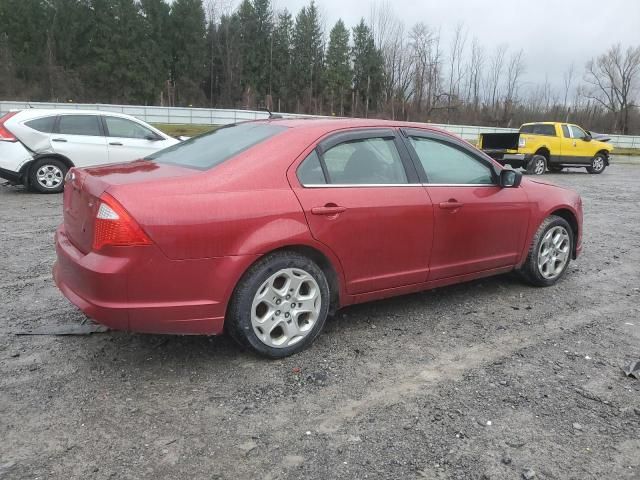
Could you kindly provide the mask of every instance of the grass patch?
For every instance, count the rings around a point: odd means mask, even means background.
[[[612,154],[617,155],[627,155],[640,156],[640,148],[619,148],[615,147],[612,153]]]
[[[218,126],[212,125],[203,125],[181,124],[166,124],[156,123],[152,125],[166,134],[174,137],[183,136],[192,137],[219,128]]]

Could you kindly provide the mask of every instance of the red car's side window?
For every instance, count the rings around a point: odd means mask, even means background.
[[[407,177],[400,156],[393,139],[387,138],[367,138],[339,144],[328,150],[323,156],[330,182],[334,184],[407,184]]]
[[[307,186],[327,184],[318,153],[314,149],[301,164],[297,171],[297,177],[301,184]]]
[[[305,159],[298,169],[297,174],[301,183],[307,186],[323,184],[348,185],[399,185],[408,183],[407,175],[394,138],[370,137],[342,142],[329,148],[320,158],[315,150]]]
[[[463,150],[443,142],[429,138],[417,137],[410,137],[410,141],[430,183],[435,184],[469,184],[490,185],[495,183],[490,167],[477,160]]]

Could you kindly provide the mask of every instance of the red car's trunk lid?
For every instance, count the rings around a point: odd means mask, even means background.
[[[74,169],[67,180],[64,192],[64,227],[69,240],[83,253],[88,253],[91,249],[93,244],[95,219],[100,203],[100,197],[110,186],[138,183],[143,183],[199,173],[199,171],[171,165],[166,165],[145,161],[136,162],[84,169]]]

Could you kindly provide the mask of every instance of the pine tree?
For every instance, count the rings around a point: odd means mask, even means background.
[[[170,78],[172,62],[170,35],[170,6],[163,0],[140,0],[140,10],[142,18],[143,38],[145,55],[150,77],[148,97],[147,102],[157,102],[160,96],[160,92],[164,90],[166,81]]]
[[[172,77],[176,85],[176,102],[183,105],[200,104],[205,103],[205,96],[202,88],[206,70],[206,55],[207,51],[206,38],[206,23],[202,0],[176,0],[172,3],[170,16],[172,55]]]
[[[217,40],[215,43],[218,49],[217,54],[221,66],[219,84],[219,88],[222,101],[222,105],[235,108],[242,97],[241,68],[240,39],[240,24],[238,15],[235,13],[229,16],[223,15],[220,20],[220,23],[217,29]]]
[[[278,15],[272,38],[273,44],[271,54],[271,88],[269,93],[278,99],[273,108],[278,110],[287,109],[291,107],[287,101],[291,91],[290,85],[291,79],[291,46],[293,31],[293,20],[291,14],[286,10]]]
[[[298,99],[306,100],[309,112],[314,113],[318,112],[317,98],[322,90],[323,68],[323,39],[318,10],[313,0],[309,5],[301,9],[296,18],[292,42],[292,63],[295,72],[292,76],[291,83],[294,93]],[[315,108],[312,104],[316,100]]]
[[[17,80],[15,74],[15,70],[10,47],[9,48],[8,35],[3,31],[0,35],[0,98],[13,98],[15,95],[17,84]]]
[[[92,33],[88,56],[93,60],[83,70],[84,81],[95,93],[96,100],[103,102],[119,103],[135,101],[143,102],[153,90],[150,78],[148,61],[145,57],[145,45],[141,18],[137,6],[133,0],[92,0]]]
[[[68,70],[76,70],[90,62],[89,51],[93,29],[93,24],[90,20],[93,14],[91,7],[88,1],[68,0],[51,0],[50,5],[48,30],[53,39],[54,54],[58,64]]]
[[[5,34],[5,41],[7,48],[11,51],[17,77],[31,89],[37,86],[37,82],[42,74],[41,69],[45,59],[45,46],[47,42],[47,33],[48,8],[46,0],[0,0],[0,35]]]
[[[349,45],[349,32],[346,28],[342,20],[340,18],[331,31],[330,35],[326,58],[326,87],[329,97],[331,114],[335,113],[337,107],[341,116],[344,116],[344,105],[346,97],[351,90],[351,86],[353,75],[351,67],[351,63]]]
[[[362,108],[357,109],[367,117],[370,107],[376,107],[383,88],[384,62],[382,54],[375,46],[374,38],[370,29],[366,24],[362,18],[360,22],[353,30],[354,45],[352,50],[354,75],[353,79],[354,89],[356,93],[357,101],[362,104]]]
[[[272,66],[272,52],[273,30],[274,26],[273,21],[273,10],[271,4],[271,0],[254,0],[254,8],[256,19],[256,30],[254,40],[254,47],[256,54],[256,61],[253,74],[255,81],[255,87],[258,93],[262,95],[270,93]]]
[[[270,79],[271,45],[273,25],[273,14],[270,0],[244,0],[238,8],[238,15],[240,30],[240,48],[242,64],[242,81],[247,92],[251,95],[257,94],[261,96],[268,92]]]

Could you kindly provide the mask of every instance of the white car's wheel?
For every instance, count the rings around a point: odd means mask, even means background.
[[[58,193],[62,191],[64,187],[64,179],[68,169],[66,165],[61,161],[55,158],[43,158],[35,161],[29,170],[29,186],[40,193]]]

